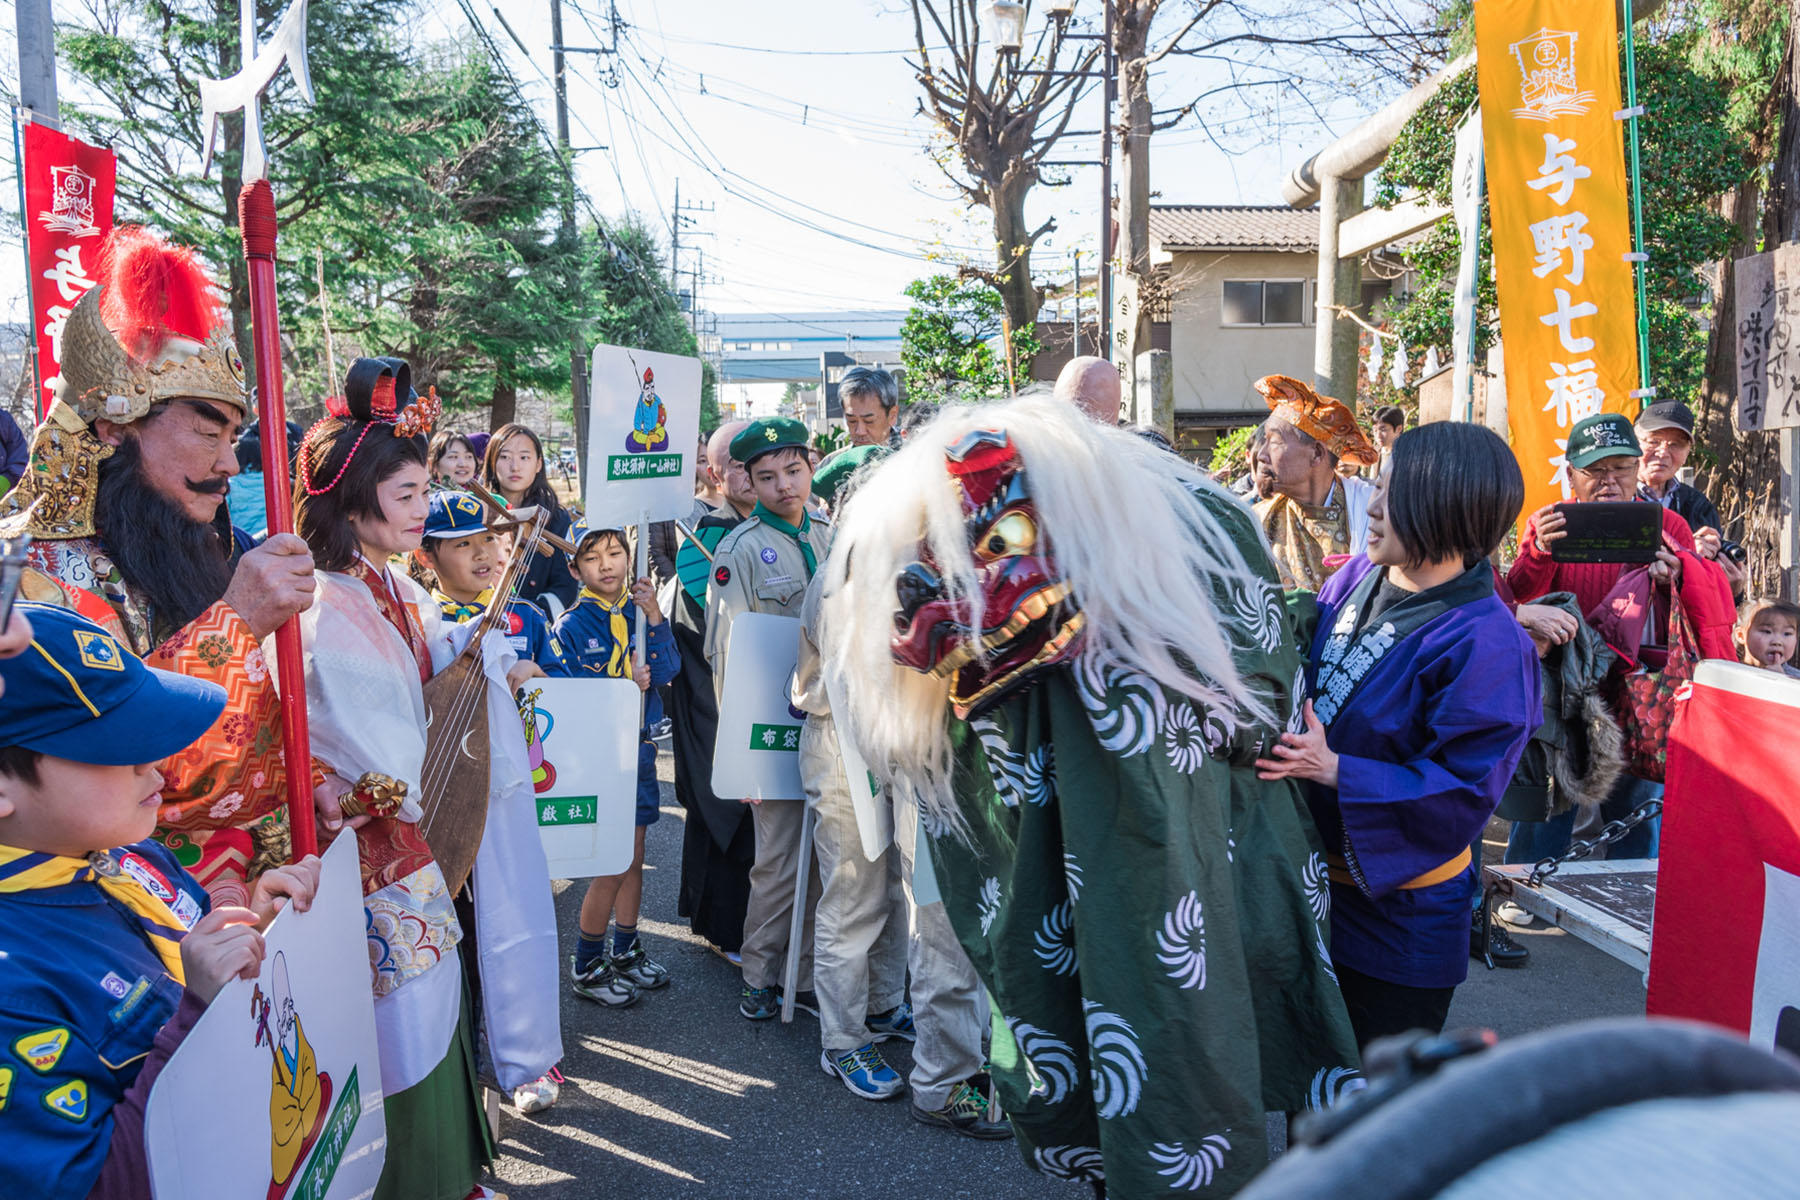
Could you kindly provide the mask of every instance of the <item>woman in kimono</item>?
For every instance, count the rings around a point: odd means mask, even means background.
[[[419,828],[426,714],[421,685],[434,671],[430,647],[438,622],[438,606],[389,560],[418,548],[429,503],[425,439],[437,401],[413,396],[404,362],[363,358],[352,367],[344,398],[332,398],[331,414],[311,428],[301,450],[295,484],[296,523],[318,566],[318,599],[301,617],[312,751],[325,782],[316,791],[324,838],[353,829],[359,845],[387,1128],[386,1158],[376,1197],[454,1200],[487,1195],[478,1178],[493,1152],[478,1092],[471,1006],[458,946],[465,939],[446,882]],[[379,801],[364,776],[387,776],[409,788],[397,811]]]
[[[1539,670],[1533,643],[1496,594],[1490,557],[1519,513],[1525,495],[1520,470],[1503,441],[1481,426],[1446,422],[1420,426],[1396,439],[1369,504],[1369,546],[1332,577],[1320,591],[1304,732],[1286,734],[1258,766],[1264,779],[1307,779],[1313,815],[1327,847],[1333,960],[1359,1045],[1413,1029],[1442,1030],[1454,989],[1467,976],[1469,905],[1478,872],[1470,847],[1493,813],[1532,732],[1540,722]]]

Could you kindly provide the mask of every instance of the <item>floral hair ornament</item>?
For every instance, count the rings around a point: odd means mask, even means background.
[[[355,359],[346,376],[344,394],[326,399],[327,418],[360,422],[363,427],[334,478],[321,487],[314,484],[310,453],[301,453],[299,463],[301,482],[309,496],[328,493],[341,480],[369,432],[378,425],[389,425],[394,436],[411,438],[429,434],[443,408],[433,386],[423,398],[412,389],[409,364],[397,357]],[[323,420],[308,431],[306,449],[310,450],[324,440],[313,438]]]

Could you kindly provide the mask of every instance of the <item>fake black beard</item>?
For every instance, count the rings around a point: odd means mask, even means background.
[[[135,438],[128,436],[100,466],[95,515],[96,528],[126,585],[151,606],[154,622],[153,636],[158,644],[221,599],[233,575],[226,551],[213,525],[197,522],[146,482],[141,473],[141,451]]]

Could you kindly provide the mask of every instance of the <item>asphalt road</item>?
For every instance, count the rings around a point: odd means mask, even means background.
[[[639,927],[653,954],[671,970],[673,983],[626,1010],[607,1010],[565,992],[562,1010],[566,1084],[559,1105],[533,1118],[502,1108],[498,1187],[515,1200],[584,1200],[589,1197],[812,1197],[926,1200],[954,1197],[1081,1197],[1087,1191],[1043,1178],[1024,1166],[1011,1142],[980,1143],[912,1122],[907,1098],[878,1103],[858,1099],[819,1069],[818,1022],[798,1011],[793,1024],[746,1021],[735,1010],[741,981],[736,969],[708,949],[675,915],[683,815],[665,781],[663,819],[649,829],[644,912]],[[1534,954],[1526,969],[1488,971],[1475,962],[1451,1009],[1450,1026],[1485,1026],[1507,1037],[1587,1017],[1642,1014],[1643,986],[1635,971],[1542,923],[1516,935]],[[557,908],[565,952],[573,945],[582,884],[558,883]],[[904,1076],[911,1064],[904,1043],[888,1043],[889,1062]],[[658,771],[668,781],[671,761],[663,754]]]

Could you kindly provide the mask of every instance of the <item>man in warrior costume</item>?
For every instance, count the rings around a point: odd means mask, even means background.
[[[1328,957],[1327,875],[1301,790],[1257,781],[1254,759],[1298,720],[1305,674],[1274,571],[1248,512],[1195,468],[1127,432],[1103,427],[1050,398],[1029,397],[941,416],[874,472],[846,507],[827,568],[822,659],[839,677],[851,725],[870,764],[917,798],[951,922],[995,1003],[990,1062],[1024,1156],[1041,1171],[1126,1197],[1201,1187],[1229,1195],[1267,1163],[1264,1113],[1319,1106],[1359,1083],[1357,1050]]]
[[[220,904],[243,905],[255,876],[289,859],[289,840],[277,694],[259,643],[313,597],[312,560],[303,540],[280,534],[235,560],[223,503],[238,466],[233,448],[247,411],[242,369],[210,281],[192,252],[165,244],[139,227],[120,227],[101,248],[96,285],[75,304],[63,328],[56,401],[35,434],[29,469],[0,505],[6,533],[28,532],[35,538],[21,596],[75,609],[122,639],[150,665],[223,685],[228,704],[210,731],[187,749],[158,765],[165,778],[157,835]]]

